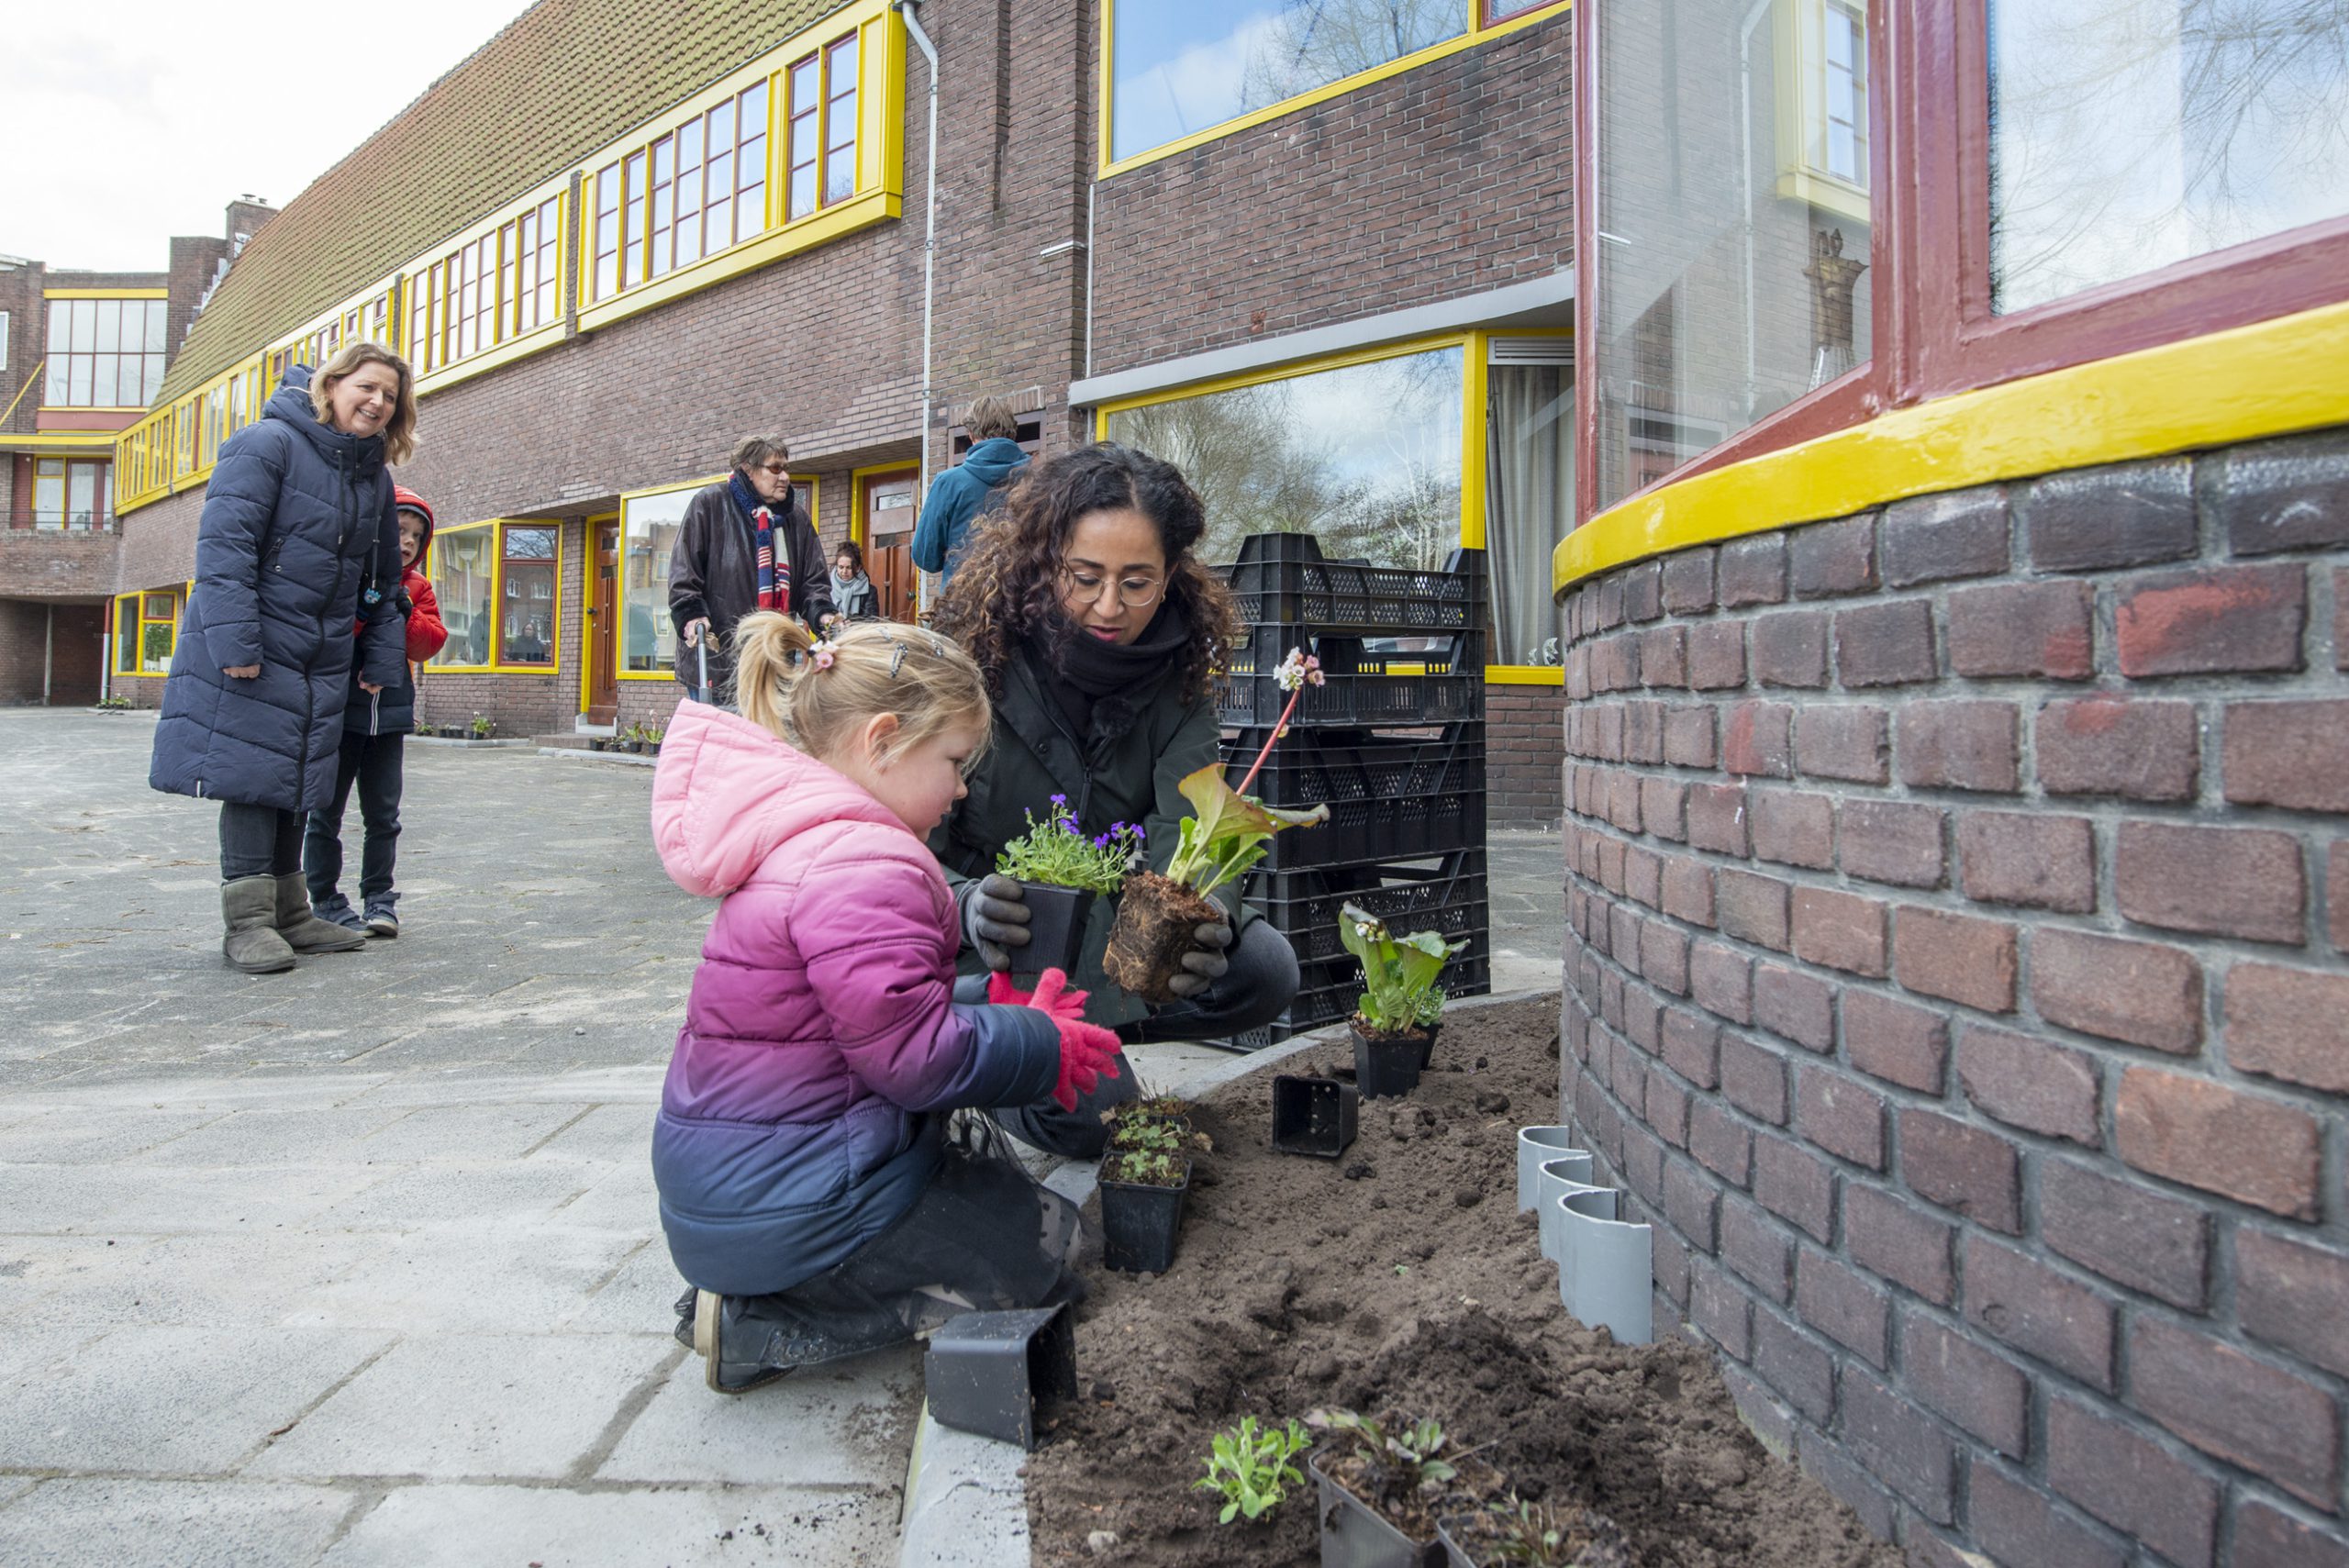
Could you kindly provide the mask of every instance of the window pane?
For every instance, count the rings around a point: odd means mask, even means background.
[[[72,303],[72,350],[76,353],[91,351],[95,349],[96,301],[78,300]]]
[[[112,300],[92,302],[95,307],[95,340],[94,346],[97,351],[110,354],[118,352],[121,347],[120,328],[123,302]],[[143,302],[130,302],[134,307]]]
[[[2216,5],[2199,0],[1990,0],[1992,306],[2007,313],[2349,211],[2349,26],[2336,5]]]
[[[52,352],[48,359],[44,380],[43,403],[50,406],[63,406],[68,395],[71,357],[60,352]]]
[[[827,154],[823,200],[827,203],[836,203],[853,195],[855,183],[855,150],[852,146]]]
[[[1598,504],[1611,505],[1870,358],[1871,205],[1864,182],[1866,124],[1849,126],[1840,152],[1827,128],[1833,117],[1874,114],[1859,76],[1835,85],[1829,41],[1845,26],[1838,50],[1863,70],[1867,45],[1859,12],[1832,0],[1785,0],[1774,8],[1737,0],[1689,0],[1670,7],[1606,7],[1597,12],[1599,121],[1594,343],[1585,345],[1592,374],[1581,388],[1598,429]]]
[[[167,328],[168,301],[149,301],[147,305],[146,328],[143,347],[146,351],[160,354],[168,352],[166,335]]]
[[[1112,0],[1112,157],[1127,157],[1378,65],[1464,32],[1470,0]]]
[[[437,665],[488,664],[491,661],[491,588],[495,528],[485,528],[437,536],[431,554],[431,579],[449,636],[447,642],[430,662]]]
[[[71,526],[86,526],[92,521],[95,500],[95,472],[93,465],[76,462],[70,465],[67,502],[67,523]]]
[[[1387,565],[1440,567],[1461,539],[1462,350],[1456,346],[1114,413],[1108,421],[1108,439],[1139,447],[1178,465],[1203,499],[1209,526],[1201,558],[1212,562],[1232,561],[1241,538],[1258,532],[1316,532],[1326,555]]]
[[[133,653],[137,646],[139,634],[138,596],[134,595],[116,600],[115,621],[116,651],[114,662],[117,671],[136,669]]]
[[[104,354],[95,357],[92,404],[97,406],[109,406],[117,405],[118,398],[117,373],[120,361],[117,354]]]
[[[670,559],[685,512],[695,492],[685,489],[623,501],[621,584],[620,668],[630,673],[673,672],[677,643],[668,607]]]
[[[63,460],[41,459],[37,462],[34,493],[34,521],[38,527],[61,527],[64,521],[66,506]]]
[[[70,358],[67,400],[71,406],[80,407],[91,406],[95,365],[93,355],[76,353]]]
[[[72,301],[58,301],[50,303],[49,310],[49,331],[47,348],[48,353],[56,354],[70,351],[72,325]]]
[[[510,527],[504,529],[506,558],[503,570],[499,661],[504,663],[540,664],[553,662],[556,530],[552,528]]]

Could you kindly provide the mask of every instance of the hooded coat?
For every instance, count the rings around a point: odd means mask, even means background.
[[[373,736],[407,734],[413,730],[417,693],[414,666],[433,657],[446,645],[448,631],[438,609],[437,597],[427,576],[415,566],[403,569],[400,589],[407,603],[401,606],[406,618],[404,658],[398,682],[373,695],[359,686],[361,670],[354,669],[344,717],[345,732]],[[423,536],[417,561],[427,562],[436,522],[429,511],[417,500],[408,506],[419,519]],[[354,625],[354,635],[364,636],[365,622]]]
[[[951,995],[959,931],[952,895],[929,851],[895,815],[851,780],[738,716],[707,705],[680,706],[662,745],[651,806],[654,842],[670,876],[691,894],[723,898],[706,939],[654,1124],[653,1163],[663,1228],[678,1271],[697,1287],[736,1296],[783,1291],[845,1260],[912,1207],[941,1159],[945,1110],[1039,1101],[1058,1083],[1059,1029],[1046,1013],[1024,1007],[953,1004]]]
[[[319,421],[310,402],[308,368],[294,367],[257,420],[224,443],[207,486],[196,544],[195,580],[178,639],[153,744],[150,784],[157,790],[290,810],[323,808],[331,795],[354,659],[367,682],[386,687],[401,680],[404,628],[396,592],[403,570],[382,437],[354,437]],[[226,667],[261,666],[253,678],[228,677]]]
[[[918,569],[941,573],[941,589],[950,581],[965,545],[972,523],[1030,459],[1012,439],[995,437],[974,444],[960,465],[939,475],[932,483],[918,517],[911,546],[912,561]]]

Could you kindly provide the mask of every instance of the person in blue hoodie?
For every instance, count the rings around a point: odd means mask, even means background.
[[[911,546],[912,562],[920,570],[938,573],[942,593],[962,556],[975,521],[996,509],[1012,481],[1030,462],[1016,441],[1017,417],[1006,400],[992,395],[974,402],[963,421],[974,442],[960,465],[941,474],[932,483],[918,517]]]
[[[414,449],[415,383],[405,361],[375,343],[348,346],[319,372],[293,366],[258,419],[224,442],[206,491],[195,546],[195,575],[156,727],[150,778],[152,788],[218,802],[225,960],[250,974],[291,970],[297,953],[357,950],[369,939],[313,913],[301,867],[306,811],[327,805],[337,777],[346,702],[354,689],[369,698],[401,681],[404,647],[400,536],[387,462],[404,462]]]

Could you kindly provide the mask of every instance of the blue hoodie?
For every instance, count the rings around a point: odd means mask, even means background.
[[[959,562],[973,519],[985,508],[991,496],[1006,484],[1030,459],[1014,439],[994,437],[973,445],[961,464],[934,479],[918,517],[910,550],[917,568],[941,573],[942,589]]]

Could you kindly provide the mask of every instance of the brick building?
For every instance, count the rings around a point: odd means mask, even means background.
[[[1582,17],[1580,229],[1599,237],[1583,277],[1580,521],[1555,561],[1567,637],[1564,1111],[1653,1238],[1655,1312],[1715,1347],[1751,1423],[1922,1563],[2335,1565],[2349,1562],[2342,1442],[2349,1394],[2349,180],[2320,155],[2349,106],[2336,21],[2325,69],[2277,93],[2280,12],[2221,36],[2163,8],[2018,7],[1807,1],[1775,6],[1706,1],[1659,8],[1593,5]],[[2194,176],[2164,183],[2140,159],[2152,147]],[[2288,171],[2254,192],[2250,166]]]
[[[245,238],[269,217],[272,209],[246,197],[229,206],[223,237],[178,237],[169,240],[169,271],[152,273],[106,273],[50,268],[38,261],[0,256],[0,705],[93,702],[108,684],[110,663],[124,674],[167,661],[184,584],[158,581],[152,595],[117,598],[119,543],[114,464],[117,434],[139,421],[160,389],[174,349]]]
[[[1545,562],[1566,523],[1556,482],[1571,393],[1566,14],[1562,5],[1494,17],[1475,0],[1432,10],[1407,39],[1308,48],[1258,38],[1243,88],[1202,87],[1197,62],[1219,45],[1178,6],[1134,3],[1106,68],[1101,15],[1015,13],[941,0],[913,9],[765,0],[674,30],[674,10],[640,0],[542,0],[292,202],[225,277],[146,417],[122,437],[123,592],[187,576],[205,478],[220,440],[254,416],[286,362],[317,359],[353,334],[393,341],[419,372],[421,446],[401,478],[434,501],[442,525],[432,570],[453,634],[423,688],[429,720],[489,717],[508,734],[662,719],[677,700],[665,558],[684,503],[746,431],[783,433],[822,536],[862,541],[894,610],[910,611],[916,586],[905,547],[925,480],[959,449],[953,411],[983,393],[1008,394],[1032,449],[1052,451],[1104,432],[1153,442],[1197,473],[1227,538],[1261,527],[1311,528],[1373,559],[1439,562],[1453,546],[1490,544],[1501,607],[1491,653],[1499,820],[1556,819],[1559,659]],[[575,92],[580,61],[604,61],[611,91]]]

